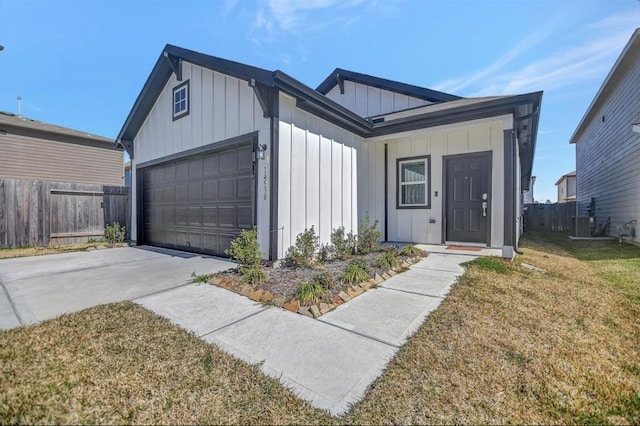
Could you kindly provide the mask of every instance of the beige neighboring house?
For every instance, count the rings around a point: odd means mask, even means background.
[[[576,201],[576,173],[577,172],[573,171],[562,176],[555,184],[557,187],[557,203],[564,203]]]
[[[57,182],[123,186],[123,150],[114,148],[114,141],[108,138],[34,120],[6,112],[0,112],[0,178],[39,180]]]

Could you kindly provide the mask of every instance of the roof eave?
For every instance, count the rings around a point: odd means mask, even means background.
[[[607,94],[609,87],[618,71],[627,60],[628,56],[631,61],[630,55],[632,51],[637,54],[640,52],[640,28],[636,28],[630,39],[625,46],[590,104],[581,120],[570,138],[570,144],[576,144],[591,121],[596,112],[604,101],[604,98]]]

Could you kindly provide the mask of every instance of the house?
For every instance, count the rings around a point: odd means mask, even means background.
[[[522,203],[526,205],[527,204],[532,204],[535,202],[534,195],[534,187],[536,179],[536,176],[531,176],[529,185],[529,189],[524,191],[523,194],[523,199]]]
[[[131,162],[132,161],[126,161],[124,165],[124,184],[127,188],[131,188],[132,181]]]
[[[121,186],[123,181],[123,152],[121,148],[114,149],[113,140],[103,137],[30,119],[7,112],[0,112],[0,178],[23,179],[75,183],[110,185]]]
[[[132,239],[140,243],[221,255],[241,229],[256,227],[264,258],[282,259],[298,234],[313,225],[322,242],[328,242],[332,230],[341,226],[355,233],[365,213],[378,222],[385,240],[437,244],[453,242],[503,248],[504,256],[511,256],[518,245],[522,192],[529,189],[542,96],[541,92],[518,95],[467,98],[337,68],[314,90],[283,72],[265,70],[169,45],[165,46],[115,141],[127,150],[132,162]]]
[[[561,176],[555,184],[557,188],[557,203],[564,203],[576,201],[576,172],[574,171]]]
[[[640,218],[640,137],[637,124],[640,120],[640,29],[636,29],[632,36],[613,66],[570,139],[570,143],[575,144],[576,152],[577,186],[577,212],[579,216],[592,216],[598,229],[609,223],[608,234],[615,236],[625,236],[632,242],[640,242],[639,222]]]

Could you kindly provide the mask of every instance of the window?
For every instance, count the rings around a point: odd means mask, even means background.
[[[397,160],[398,178],[398,193],[397,208],[430,208],[430,183],[429,179],[430,173],[430,156],[403,158]]]
[[[173,119],[176,120],[185,116],[189,114],[189,81],[184,82],[173,89],[173,97],[172,101]]]

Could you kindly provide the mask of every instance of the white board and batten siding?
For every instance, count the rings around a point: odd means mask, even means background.
[[[137,135],[134,141],[135,157],[132,161],[132,171],[135,183],[136,165],[195,148],[258,131],[259,143],[267,145],[267,153],[270,153],[270,120],[263,117],[263,111],[248,82],[183,61],[182,66],[182,82],[177,81],[176,76],[172,74]],[[260,245],[264,256],[267,257],[269,246],[269,213],[270,193],[263,194],[262,188],[265,181],[270,185],[270,156],[265,160],[261,160],[256,169],[256,179],[261,183],[258,187],[257,206],[257,226]],[[173,88],[189,79],[190,103],[190,114],[175,121],[172,118],[172,104]],[[132,214],[131,238],[136,239],[136,214]],[[132,212],[136,212],[136,186],[132,185]]]
[[[388,113],[431,104],[431,102],[418,98],[346,80],[344,83],[344,94],[340,93],[340,88],[336,85],[332,90],[327,93],[327,97],[359,115],[366,118]]]
[[[361,211],[370,211],[373,217],[383,220],[384,204],[384,145],[387,145],[388,188],[387,235],[389,241],[395,241],[434,244],[442,244],[442,222],[444,203],[443,165],[445,156],[451,155],[492,151],[491,184],[491,247],[502,247],[504,238],[504,225],[502,213],[504,209],[504,141],[503,130],[511,128],[512,124],[510,115],[489,119],[479,120],[411,132],[404,136],[393,136],[387,139],[378,139],[366,142],[363,151],[368,157],[368,176],[362,178],[369,180],[368,196],[361,198]],[[431,205],[429,209],[396,209],[397,160],[401,158],[430,155]]]
[[[284,94],[280,94],[279,121],[278,205],[278,258],[283,258],[291,245],[295,244],[296,236],[313,226],[322,243],[328,243],[333,229],[344,226],[346,232],[357,232],[358,220],[358,192],[367,189],[358,186],[359,151],[362,143],[361,138],[300,109],[295,106],[295,100]]]
[[[586,215],[591,196],[595,198],[595,215],[598,226],[611,218],[610,235],[617,236],[617,227],[624,222],[636,220],[625,233],[635,234],[633,241],[640,242],[640,134],[633,131],[632,126],[640,121],[640,61],[635,61],[596,113],[584,132],[576,143],[577,205],[579,215]]]

